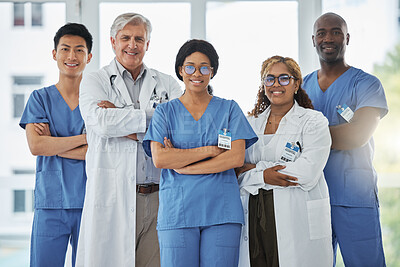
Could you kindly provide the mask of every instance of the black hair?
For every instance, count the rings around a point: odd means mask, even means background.
[[[79,36],[83,38],[85,40],[88,51],[88,53],[91,53],[92,48],[93,44],[93,40],[92,36],[88,30],[83,24],[75,23],[67,23],[59,29],[56,33],[54,37],[54,49],[57,50],[57,47],[62,36],[69,35]]]
[[[211,66],[213,69],[213,74],[212,79],[216,74],[218,69],[219,63],[219,57],[215,49],[212,44],[204,40],[192,39],[185,42],[179,50],[176,57],[175,66],[175,71],[178,78],[183,82],[183,79],[179,72],[179,68],[182,67],[184,62],[187,57],[196,52],[202,53],[208,57],[210,61]],[[212,96],[212,89],[210,85],[208,85],[208,91]]]

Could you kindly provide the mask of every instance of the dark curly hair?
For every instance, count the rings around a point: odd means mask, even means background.
[[[199,52],[205,55],[209,58],[211,66],[213,69],[213,75],[211,76],[211,80],[216,74],[218,69],[219,63],[219,57],[215,49],[212,44],[204,40],[193,39],[185,42],[179,50],[176,57],[175,66],[175,71],[178,78],[183,82],[183,79],[179,72],[181,67],[182,67],[184,62],[187,57],[196,52]],[[212,87],[208,84],[208,93],[212,96]]]
[[[300,87],[302,86],[303,80],[300,68],[296,61],[291,58],[287,57],[278,56],[274,56],[269,58],[263,62],[260,74],[261,74],[261,84],[257,96],[257,101],[252,111],[247,113],[250,115],[256,117],[260,114],[265,111],[270,104],[270,102],[265,93],[265,89],[262,83],[263,79],[274,64],[281,63],[285,64],[288,69],[290,74],[295,77],[296,80],[299,80],[299,88],[294,96],[294,98],[301,107],[307,108],[314,109],[312,103],[304,89]]]

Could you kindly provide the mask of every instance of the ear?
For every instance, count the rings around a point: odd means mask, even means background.
[[[53,58],[56,62],[57,58],[56,60],[56,54],[57,52],[54,48],[52,51]]]
[[[90,63],[92,57],[92,53],[89,53],[88,56],[87,60],[87,64]]]
[[[300,81],[299,80],[295,80],[295,91],[297,92],[299,90],[300,86]]]
[[[110,41],[113,49],[115,52],[115,39],[112,37],[110,37]]]
[[[350,38],[350,34],[348,32],[346,35],[346,45],[350,44],[349,43]]]
[[[183,70],[181,65],[179,68],[179,73],[183,78]]]
[[[312,35],[312,39],[313,47],[316,47],[315,43],[315,39],[314,35]]]
[[[147,52],[149,47],[150,41],[150,40],[148,40],[146,44],[146,50]]]

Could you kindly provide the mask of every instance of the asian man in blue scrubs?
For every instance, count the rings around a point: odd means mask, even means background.
[[[92,36],[84,25],[75,23],[68,23],[59,29],[54,38],[53,58],[57,63],[59,70],[59,79],[56,84],[33,91],[27,103],[19,125],[25,129],[29,148],[32,154],[37,156],[36,167],[35,202],[35,208],[31,239],[31,247],[30,266],[47,267],[63,267],[68,244],[72,245],[72,266],[75,266],[75,258],[86,184],[85,161],[85,156],[87,148],[86,135],[84,131],[84,123],[80,113],[79,104],[79,88],[83,71],[91,58]]]
[[[348,65],[345,61],[345,50],[350,38],[345,20],[335,13],[325,13],[315,21],[312,40],[320,61],[320,69],[315,71],[304,78],[303,86],[313,103],[315,109],[320,111],[328,118],[332,140],[331,153],[324,171],[329,190],[331,202],[332,230],[332,239],[335,257],[338,243],[346,266],[380,267],[386,266],[382,243],[377,185],[377,175],[372,163],[374,151],[374,142],[372,136],[379,122],[389,112],[383,87],[377,78],[359,69]]]

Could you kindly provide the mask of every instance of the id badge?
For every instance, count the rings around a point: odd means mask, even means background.
[[[230,150],[231,148],[231,134],[225,127],[223,130],[219,130],[218,139],[218,147],[221,148]]]
[[[287,143],[284,150],[282,155],[280,159],[281,161],[286,162],[294,162],[296,156],[300,149],[300,147],[294,143],[291,143],[287,142]]]
[[[351,120],[354,114],[354,112],[345,104],[342,106],[340,105],[335,108],[337,108],[337,112],[348,122]]]

